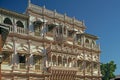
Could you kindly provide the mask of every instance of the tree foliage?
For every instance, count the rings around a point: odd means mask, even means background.
[[[115,77],[115,74],[114,74],[116,67],[116,63],[115,65],[114,61],[110,61],[109,63],[103,64],[102,62],[101,67],[102,79],[103,80],[110,80],[110,79]]]

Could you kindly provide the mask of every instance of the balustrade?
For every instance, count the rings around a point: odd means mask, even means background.
[[[44,14],[50,16],[50,17],[54,17],[54,12],[50,10],[45,9],[44,12]]]
[[[17,33],[22,34],[27,34],[26,29],[19,27],[17,27]]]
[[[75,24],[78,25],[80,25],[82,28],[82,24],[83,24],[81,21],[75,20]]]
[[[78,68],[74,67],[70,67],[58,66],[52,66],[49,68],[56,70],[71,70],[78,71]]]
[[[19,63],[19,68],[22,69],[26,69],[26,64],[24,63]]]
[[[31,9],[39,13],[42,13],[42,7],[32,4],[30,6]]]
[[[9,26],[9,31],[11,32],[15,31],[14,30],[13,26]]]
[[[40,70],[40,65],[35,65],[35,70]]]
[[[53,36],[53,32],[47,32],[46,36],[54,37]]]
[[[84,44],[84,47],[89,49],[98,50],[96,51],[100,50],[99,47],[99,45],[94,45],[88,44]]]
[[[63,17],[65,16],[61,14],[54,11],[49,10],[45,8],[43,8],[39,6],[32,4],[30,5],[30,9],[41,14],[44,14],[50,17],[53,17],[59,19],[63,21],[65,20],[66,21],[71,24],[73,24],[73,18],[71,18],[67,16]],[[74,23],[75,21],[74,25],[75,24],[78,26],[82,26],[84,24],[82,22],[75,19]],[[43,11],[44,11],[44,12],[43,13]],[[54,16],[54,14],[55,14],[55,15]],[[65,18],[66,19],[64,19],[64,18]]]
[[[94,50],[99,50],[99,44],[95,45],[93,45],[92,48]]]

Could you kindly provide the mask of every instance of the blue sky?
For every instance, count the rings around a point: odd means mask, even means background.
[[[120,0],[32,0],[32,3],[40,6],[44,6],[45,5],[47,9],[53,10],[56,9],[56,11],[62,14],[66,13],[68,16],[77,18],[79,20],[84,20],[85,24],[87,28],[86,32],[92,34],[99,36],[99,41],[101,45],[101,52],[102,50],[101,57],[101,62],[105,62],[104,63],[108,62],[112,60],[117,64],[117,69],[115,73],[116,74],[120,74],[120,40],[120,36],[117,35],[120,35]],[[27,0],[0,0],[0,7],[17,12],[21,13],[25,12],[27,5]]]

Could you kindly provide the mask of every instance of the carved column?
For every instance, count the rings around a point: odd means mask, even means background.
[[[17,26],[14,18],[13,21],[13,32],[16,33],[17,31]]]
[[[12,64],[13,62],[13,66],[16,66],[17,64],[16,60],[17,62],[17,48],[16,44],[17,38],[15,37],[13,37],[13,48],[14,50]]]
[[[29,74],[30,70],[31,59],[30,61],[31,57],[31,49],[30,45],[31,41],[29,40],[27,41],[28,47],[28,53],[26,57],[27,59],[27,63],[26,61],[27,65],[27,68],[28,80],[30,80]]]
[[[58,64],[58,56],[56,54],[56,66],[60,66]]]

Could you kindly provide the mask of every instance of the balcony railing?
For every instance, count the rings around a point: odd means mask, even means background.
[[[84,47],[87,48],[91,48],[93,47],[89,44],[84,44]]]
[[[94,50],[100,50],[99,45],[98,43],[97,45],[93,45],[92,48]]]
[[[83,72],[77,72],[76,76],[77,75],[84,75]]]
[[[20,63],[19,66],[20,69],[26,69],[26,64],[24,63]]]
[[[34,11],[39,13],[40,14],[44,14],[50,17],[53,17],[60,20],[64,21],[64,20],[69,23],[72,24],[74,23],[75,24],[78,26],[83,27],[82,24],[83,26],[83,22],[75,19],[73,23],[73,18],[67,17],[69,16],[63,15],[62,14],[55,12],[57,11],[52,11],[42,7],[32,4],[30,4],[30,9]],[[65,16],[65,17],[64,18],[64,16]]]
[[[100,49],[98,44],[94,45],[88,44],[84,44],[84,47],[90,49],[96,50],[100,50]]]
[[[78,68],[74,67],[68,67],[56,66],[52,66],[49,68],[56,70],[69,70],[78,71]]]
[[[13,26],[9,26],[9,31],[11,32],[15,31],[14,30]]]
[[[25,28],[17,27],[16,28],[14,31],[14,26],[9,26],[9,29],[10,33],[17,32],[15,33],[22,34],[27,34],[27,30]]]
[[[53,37],[54,33],[53,35],[53,32],[47,32],[46,36]]]
[[[39,71],[40,69],[40,65],[35,65],[35,70]]]
[[[56,35],[55,40],[58,41],[65,41],[66,39],[66,35],[61,35],[63,34],[59,35]]]
[[[17,33],[22,34],[27,34],[27,33],[26,29],[19,27],[17,27]]]

